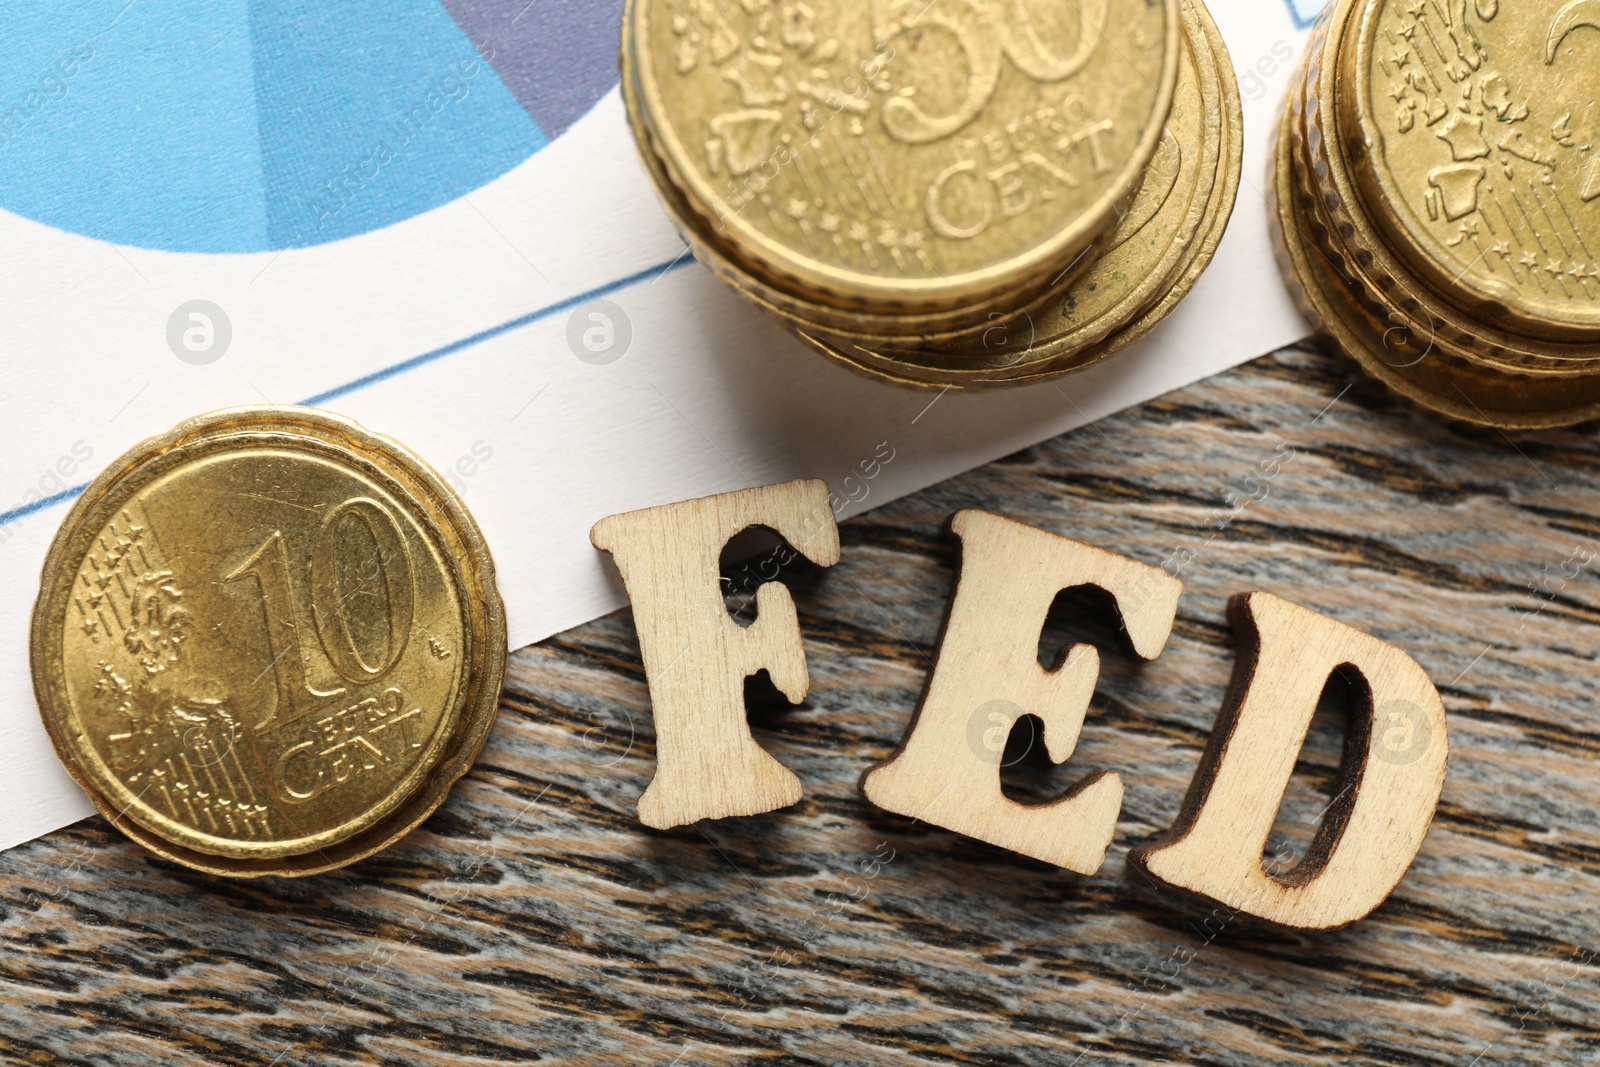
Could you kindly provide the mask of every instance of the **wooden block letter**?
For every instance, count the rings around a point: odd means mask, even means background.
[[[1092,646],[1074,645],[1052,671],[1042,669],[1037,658],[1040,636],[1051,603],[1060,590],[1086,585],[1099,586],[1113,596],[1136,653],[1149,660],[1160,653],[1172,626],[1182,583],[1156,568],[980,510],[959,511],[950,526],[961,541],[961,564],[937,657],[924,697],[896,754],[864,775],[861,789],[873,804],[1087,875],[1102,865],[1122,802],[1122,782],[1114,772],[1091,775],[1058,800],[1042,805],[1021,805],[1003,794],[998,771],[1004,742],[1018,716],[1031,712],[1043,722],[1046,747],[1052,762],[1063,763],[1073,752],[1098,677],[1099,655]]]
[[[1388,897],[1414,859],[1433,816],[1443,785],[1447,760],[1446,716],[1440,697],[1421,667],[1400,649],[1314,612],[1261,591],[1233,597],[1228,611],[1242,644],[1232,685],[1176,823],[1159,842],[1134,851],[1130,858],[1157,880],[1275,924],[1299,929],[1332,929],[1362,918]],[[1345,791],[1332,802],[1306,856],[1282,879],[1269,874],[1263,866],[1263,852],[1320,696],[1333,670],[1353,669],[1362,680],[1346,743]]]
[[[765,668],[777,688],[793,703],[805,698],[809,679],[793,600],[782,584],[765,583],[756,590],[756,622],[742,628],[727,612],[720,581],[719,557],[730,537],[749,527],[767,526],[785,537],[794,548],[822,567],[839,561],[839,540],[825,481],[796,480],[605,517],[591,529],[591,543],[612,555],[630,594],[657,728],[658,772],[639,800],[638,815],[645,825],[665,829],[703,819],[762,813],[796,803],[803,793],[799,779],[757,744],[748,727],[743,680]]]

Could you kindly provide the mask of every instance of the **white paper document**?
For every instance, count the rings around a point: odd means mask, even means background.
[[[211,408],[263,402],[317,404],[405,442],[455,483],[490,541],[515,648],[599,616],[626,602],[611,563],[588,542],[590,525],[610,513],[793,478],[824,477],[845,501],[842,518],[1225,369],[1305,335],[1271,258],[1264,193],[1271,126],[1311,13],[1281,0],[1211,0],[1245,97],[1243,179],[1230,228],[1207,274],[1165,323],[1114,359],[1054,382],[973,394],[910,390],[874,382],[826,362],[740,300],[687,256],[640,168],[615,87],[615,2],[398,0],[377,20],[312,0],[265,5],[184,0],[166,5],[73,3],[0,15],[0,246],[0,642],[0,848],[31,839],[93,811],[62,769],[39,720],[28,669],[28,627],[46,547],[80,487],[134,443]],[[316,125],[363,100],[380,102],[350,116],[340,139]]]

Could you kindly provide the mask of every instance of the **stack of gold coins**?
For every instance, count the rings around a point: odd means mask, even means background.
[[[811,347],[863,373],[908,385],[962,387],[1034,380],[1074,371],[1118,350],[1151,329],[1187,294],[1212,257],[1232,209],[1239,178],[1241,124],[1237,86],[1224,45],[1200,0],[1083,0],[1077,3],[959,0],[630,0],[623,18],[622,88],[642,159],[671,216],[695,255],[741,295],[775,316]]]
[[[203,415],[136,446],[91,483],[63,523],[46,558],[32,625],[31,664],[42,718],[64,764],[102,813],[127,835],[160,855],[211,873],[240,876],[312,874],[345,865],[386,847],[427,818],[471,764],[487,737],[498,703],[506,655],[504,614],[486,544],[458,496],[415,455],[345,419],[303,408],[259,406]]]
[[[1279,126],[1273,183],[1279,250],[1292,291],[1315,326],[1378,380],[1427,409],[1470,423],[1507,428],[1560,427],[1600,416],[1600,69],[1600,0],[1529,0],[1527,7],[1486,0],[1342,0],[1319,27],[1309,46],[1302,81],[1291,90]]]

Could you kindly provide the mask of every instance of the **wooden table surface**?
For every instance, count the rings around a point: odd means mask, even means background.
[[[1596,655],[1600,618],[1600,439],[1590,430],[1514,436],[1450,427],[1405,409],[1322,351],[1293,348],[961,476],[842,525],[843,561],[830,571],[789,568],[812,674],[810,698],[792,710],[762,683],[750,686],[756,737],[805,781],[805,800],[786,811],[659,833],[638,824],[633,804],[654,770],[653,730],[635,633],[625,611],[514,653],[499,721],[476,767],[432,820],[389,852],[338,873],[295,881],[220,882],[151,857],[94,817],[0,856],[0,1059],[20,1063],[1096,1064],[1195,1063],[1543,1064],[1600,1062],[1600,851]],[[1258,587],[1318,610],[1409,650],[1439,685],[1450,714],[1451,765],[1438,815],[1415,863],[1392,897],[1369,918],[1337,933],[1295,936],[1215,917],[1148,884],[1123,857],[1172,821],[1222,699],[1236,647],[1223,613],[1228,595]],[[1095,604],[1081,602],[1044,637],[1097,643],[1105,666],[1093,708],[1072,761],[1052,769],[1016,735],[1009,789],[1041,797],[1100,767],[1121,772],[1128,792],[1112,852],[1099,876],[1079,877],[868,806],[857,777],[900,738],[927,671],[955,560],[941,526],[953,510],[975,504],[1181,573],[1188,587],[1164,655],[1137,666]],[[1337,774],[1344,719],[1334,699],[1316,719],[1270,847],[1304,850]]]

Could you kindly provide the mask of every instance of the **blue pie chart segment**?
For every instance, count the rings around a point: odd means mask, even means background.
[[[459,198],[520,164],[560,135],[615,85],[620,0],[173,0],[107,4],[69,1],[0,5],[0,38],[9,46],[0,74],[0,208],[59,229],[120,244],[192,253],[256,252],[316,245],[379,229]]]

